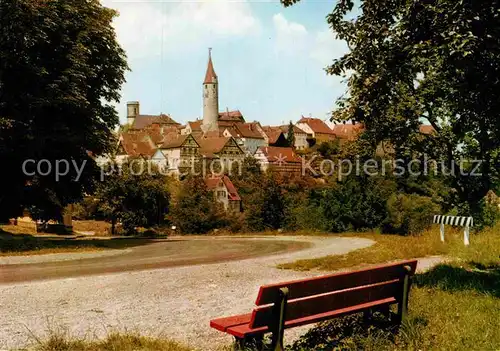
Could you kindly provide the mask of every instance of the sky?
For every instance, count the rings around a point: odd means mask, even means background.
[[[285,8],[277,1],[211,0],[199,1],[153,1],[137,0],[133,1],[101,0],[104,5],[119,10],[119,15],[113,23],[117,33],[118,40],[126,52],[131,70],[126,76],[127,82],[122,89],[122,100],[117,106],[122,124],[126,122],[126,101],[140,101],[140,114],[168,114],[181,124],[202,117],[202,85],[208,61],[208,48],[212,47],[212,58],[219,81],[219,106],[221,111],[239,109],[247,121],[259,121],[263,125],[287,123],[291,120],[295,122],[303,115],[327,119],[330,111],[334,108],[336,99],[346,91],[345,79],[326,75],[324,68],[348,51],[345,43],[336,39],[326,21],[326,16],[333,8],[335,1],[303,1],[289,8]]]

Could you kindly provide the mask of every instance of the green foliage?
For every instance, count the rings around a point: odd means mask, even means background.
[[[479,203],[478,209],[474,216],[474,225],[476,228],[476,230],[481,230],[487,227],[494,227],[500,220],[500,207],[495,203],[490,203],[484,199]]]
[[[442,212],[438,205],[433,202],[431,198],[413,194],[394,194],[387,200],[388,218],[386,225],[386,230],[400,234],[418,234],[428,228],[432,223],[432,216],[433,216]]]
[[[500,19],[497,0],[482,2],[459,2],[448,0],[426,4],[415,0],[403,2],[390,0],[378,1],[363,1],[358,16],[352,17],[355,2],[351,0],[339,0],[327,20],[338,38],[345,41],[350,49],[349,53],[334,62],[327,70],[331,74],[348,77],[349,90],[338,102],[340,108],[333,115],[333,120],[356,120],[364,123],[367,130],[366,135],[373,149],[382,141],[390,141],[398,157],[406,158],[424,152],[436,160],[459,164],[463,160],[482,160],[476,176],[456,172],[447,177],[456,194],[455,203],[467,202],[472,210],[499,179],[500,125],[498,121],[500,101],[494,92],[500,90],[500,67],[497,63],[500,59]],[[429,123],[436,129],[433,136],[418,135],[418,129],[423,120]],[[473,168],[472,164],[464,164],[464,169],[470,172]],[[293,3],[285,0],[285,6]]]
[[[112,230],[114,233],[114,226],[119,220],[122,224],[124,230],[128,233],[135,233],[135,227],[149,227],[162,224],[169,209],[170,194],[168,190],[168,186],[169,178],[160,174],[152,165],[150,165],[151,171],[138,172],[142,169],[147,170],[148,165],[146,161],[132,160],[131,163],[125,163],[119,170],[117,169],[109,175],[104,178],[104,180],[97,185],[97,191],[95,195],[99,200],[99,209],[104,215],[114,225]]]
[[[104,219],[104,215],[100,212],[99,203],[99,199],[89,196],[84,198],[81,202],[74,204],[71,212],[72,214],[72,218],[76,220],[99,220]]]
[[[224,210],[220,204],[215,201],[214,194],[207,189],[204,179],[198,176],[191,176],[182,183],[182,187],[171,212],[170,218],[173,224],[177,226],[182,233],[189,234],[203,234],[226,225],[226,215]]]
[[[117,12],[102,6],[100,0],[78,1],[61,1],[6,0],[0,2],[0,124],[0,161],[4,170],[0,187],[0,215],[3,219],[16,216],[25,208],[29,207],[43,219],[53,218],[58,219],[63,208],[68,204],[80,200],[84,192],[90,192],[98,170],[89,154],[98,155],[110,150],[113,130],[120,120],[112,103],[120,101],[120,89],[125,80],[124,73],[128,68],[124,51],[118,44],[112,22]],[[22,173],[22,163],[30,159],[36,160],[47,159],[54,165],[56,160],[66,160],[84,168],[80,179],[76,181],[77,171],[71,166],[68,174],[57,181],[53,173],[46,176],[33,176]]]
[[[274,174],[270,174],[263,177],[260,184],[260,190],[255,195],[250,203],[247,203],[247,227],[256,231],[270,229],[280,229],[285,225],[286,215],[286,204],[283,190]]]
[[[326,159],[330,159],[334,156],[339,155],[340,151],[340,146],[338,140],[334,140],[336,141],[332,141],[322,142],[319,146],[317,150],[322,157]]]

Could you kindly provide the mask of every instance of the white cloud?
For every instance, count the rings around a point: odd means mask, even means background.
[[[273,16],[273,22],[276,34],[275,41],[275,50],[289,53],[293,53],[298,51],[305,50],[307,46],[308,31],[306,30],[305,26],[299,23],[288,21],[282,13],[278,13]]]
[[[186,52],[198,47],[203,44],[222,38],[251,35],[260,32],[260,23],[253,15],[249,4],[245,1],[232,2],[228,1],[214,1],[194,2],[190,1],[170,2],[154,2],[143,0],[128,2],[112,0],[101,0],[104,5],[118,10],[120,14],[114,23],[119,40],[130,58],[147,57],[160,54],[162,41],[164,52]]]
[[[336,39],[333,32],[330,30],[326,30],[324,31],[317,32],[313,41],[313,45],[310,53],[310,57],[318,61],[322,66],[326,66],[331,64],[334,59],[341,57],[348,52],[348,48],[346,43],[344,41]]]

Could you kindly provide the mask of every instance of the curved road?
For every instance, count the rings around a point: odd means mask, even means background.
[[[205,238],[179,238],[159,241],[141,246],[134,247],[123,250],[123,253],[107,256],[70,260],[39,263],[0,265],[0,284],[38,280],[62,278],[151,269],[238,260],[300,250],[311,247],[311,243],[298,241],[291,241],[277,237],[261,238],[246,238],[209,237]]]

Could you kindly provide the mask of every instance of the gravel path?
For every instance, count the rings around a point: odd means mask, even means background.
[[[209,328],[209,320],[220,316],[248,312],[253,306],[258,287],[263,284],[319,274],[310,272],[297,272],[275,269],[276,264],[303,258],[320,257],[333,254],[340,254],[374,244],[371,240],[355,238],[284,237],[254,240],[289,240],[311,242],[314,247],[293,253],[230,262],[121,273],[35,282],[0,285],[0,349],[24,346],[31,341],[28,330],[38,336],[43,336],[47,329],[66,328],[71,335],[97,337],[101,336],[112,330],[137,330],[144,334],[159,335],[170,337],[203,350],[214,350],[223,345],[231,343],[232,338]],[[298,333],[300,329],[294,329],[289,332]]]
[[[0,349],[24,346],[33,341],[28,331],[43,337],[47,329],[58,329],[62,327],[74,336],[100,337],[114,330],[138,331],[146,335],[170,337],[200,350],[215,350],[232,342],[232,338],[209,327],[209,320],[217,317],[248,312],[252,309],[258,287],[263,284],[322,274],[317,272],[298,272],[276,269],[274,265],[301,259],[344,253],[373,245],[371,240],[358,238],[283,237],[278,239],[270,238],[254,240],[293,240],[313,243],[312,248],[292,253],[221,263],[169,268],[146,271],[141,271],[15,284],[0,285]],[[285,338],[289,342],[307,330],[308,326],[287,330]]]

